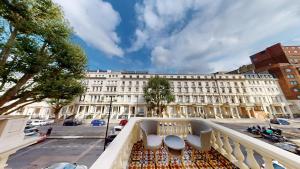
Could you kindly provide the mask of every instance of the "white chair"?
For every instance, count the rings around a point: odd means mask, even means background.
[[[212,129],[205,121],[201,120],[192,120],[194,121],[190,121],[192,132],[190,135],[187,135],[187,142],[192,148],[192,152],[191,156],[193,161],[195,160],[194,153],[195,155],[195,150],[201,151],[202,153],[206,153],[203,155],[206,155],[209,150],[210,152],[211,146],[211,141]]]
[[[145,150],[149,150],[153,151],[155,160],[155,164],[157,162],[156,155],[157,150],[161,148],[162,144],[162,138],[158,135],[157,128],[158,122],[153,120],[145,120],[140,123],[140,127],[142,132],[143,138],[143,149]],[[144,150],[143,153],[144,155]]]

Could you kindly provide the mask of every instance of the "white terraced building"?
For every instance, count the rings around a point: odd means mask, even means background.
[[[175,102],[169,104],[166,111],[162,113],[164,117],[201,117],[224,118],[234,118],[263,117],[268,114],[269,115],[275,114],[280,115],[293,114],[290,110],[289,105],[282,92],[278,84],[277,79],[268,74],[239,74],[235,75],[227,74],[207,74],[203,75],[193,74],[149,74],[145,72],[122,72],[100,71],[88,71],[86,78],[83,82],[86,87],[86,93],[83,95],[72,105],[62,111],[74,113],[83,116],[89,116],[95,118],[102,118],[108,115],[110,101],[110,97],[113,97],[112,110],[112,118],[117,118],[132,117],[138,115],[153,116],[154,111],[149,111],[143,97],[143,87],[146,85],[149,78],[156,76],[167,78],[170,82],[175,98]]]
[[[278,84],[278,81],[269,74],[152,74],[145,72],[113,72],[109,71],[87,71],[86,78],[82,81],[86,88],[85,94],[76,99],[73,104],[62,109],[61,114],[75,114],[79,117],[84,118],[107,118],[110,102],[112,96],[112,118],[116,119],[133,117],[142,115],[147,116],[155,116],[155,111],[149,111],[143,97],[143,87],[146,85],[149,78],[156,76],[167,78],[170,82],[175,97],[175,101],[169,104],[163,114],[164,117],[194,117],[217,118],[262,118],[273,115],[282,116],[288,115],[292,117],[292,113],[289,107],[289,104],[285,98]],[[37,104],[33,106],[28,106],[19,111],[20,114],[27,114],[31,108],[30,115],[37,115],[41,112],[45,112],[46,106],[40,107]]]

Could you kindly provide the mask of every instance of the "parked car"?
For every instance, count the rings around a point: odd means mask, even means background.
[[[63,125],[64,126],[77,126],[78,124],[76,120],[74,119],[65,119]]]
[[[49,119],[47,120],[46,121],[47,126],[48,125],[53,124],[55,120],[53,119]]]
[[[103,120],[99,119],[95,119],[91,121],[91,125],[94,126],[103,126],[107,123]]]
[[[106,139],[105,146],[107,146],[114,140],[117,135],[118,134],[110,134],[112,135],[108,135]]]
[[[128,120],[126,119],[122,119],[119,123],[120,126],[125,126],[127,124]]]
[[[272,118],[274,119],[270,119],[270,123],[274,124],[285,125],[289,125],[290,124],[288,120],[283,118]]]
[[[114,126],[111,132],[113,134],[119,134],[117,133],[121,132],[121,130],[125,127],[123,126],[119,126],[121,125],[117,126]]]
[[[37,127],[30,125],[26,125],[25,129],[24,130],[25,136],[30,136],[37,135],[38,134],[38,130]]]
[[[84,165],[79,165],[75,163],[74,164],[66,162],[60,162],[62,163],[57,163],[53,164],[48,167],[44,168],[47,169],[88,169],[88,167]]]
[[[48,123],[44,120],[36,119],[31,119],[31,125],[36,126],[42,126],[47,124]]]

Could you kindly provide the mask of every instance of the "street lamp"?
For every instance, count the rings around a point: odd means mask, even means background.
[[[109,125],[111,112],[112,108],[112,100],[113,96],[110,96],[110,101],[109,112],[107,124],[105,137],[104,146],[103,150],[105,150],[107,142],[107,138]]]

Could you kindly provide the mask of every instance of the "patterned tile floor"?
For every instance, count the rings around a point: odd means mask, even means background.
[[[144,157],[142,160],[142,151],[143,153],[142,145],[142,141],[138,141],[140,142],[135,143],[132,149],[128,168],[131,169],[142,169],[140,168],[147,169],[179,169],[183,168],[190,169],[227,169],[239,169],[229,161],[215,150],[213,149],[209,152],[207,157],[203,159],[202,154],[195,152],[195,162],[191,161],[191,148],[187,144],[184,154],[184,160],[182,164],[178,156],[172,156],[170,163],[168,165],[168,154],[166,148],[162,147],[157,153],[157,164],[155,164],[153,151],[145,151]]]

